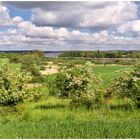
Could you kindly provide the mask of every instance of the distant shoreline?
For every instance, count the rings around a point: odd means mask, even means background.
[[[99,51],[97,50],[71,50],[57,51],[46,51],[38,50],[43,52],[46,53],[57,53],[70,52],[94,52]],[[9,53],[13,53],[11,52],[15,53],[13,52],[22,53],[26,53],[36,51],[34,50],[0,50],[0,54],[2,52]],[[140,52],[140,50],[99,50],[101,52]]]

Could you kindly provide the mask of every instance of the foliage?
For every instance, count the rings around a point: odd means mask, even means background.
[[[24,70],[31,73],[33,76],[40,76],[39,67],[38,69],[37,64],[39,60],[33,55],[26,55],[22,58],[21,69],[22,70]]]
[[[40,70],[45,70],[47,68],[43,65],[41,65],[40,68]]]
[[[119,77],[118,77],[113,80],[113,86],[112,86],[114,90],[115,91],[120,95],[123,97],[127,97],[132,99],[136,104],[139,108],[140,106],[140,67],[138,66],[137,68],[133,70],[129,69],[122,70],[118,71],[123,73],[123,75]]]
[[[76,106],[85,105],[89,108],[91,107],[93,103],[98,102],[99,102],[102,100],[102,96],[103,92],[101,86],[102,88],[102,81],[99,75],[94,75],[92,70],[93,66],[90,62],[88,62],[84,65],[78,66],[72,67],[74,68],[67,69],[63,72],[59,73],[56,77],[55,82],[56,87],[54,88],[59,96],[63,97],[67,97],[71,99],[71,105]]]
[[[47,81],[47,80],[46,76],[42,75],[38,76],[34,76],[31,81],[31,83],[42,83]]]
[[[69,57],[71,58],[76,57],[91,58],[140,58],[140,52],[138,51],[132,51],[128,52],[130,51],[126,52],[128,51],[124,52],[126,51],[111,52],[105,51],[107,52],[103,51],[99,51],[100,50],[96,51],[73,51],[65,52],[58,57]]]
[[[10,67],[9,62],[10,61],[6,60],[5,61],[0,68],[0,104],[7,105],[14,105],[18,103],[23,101],[33,94],[31,91],[27,86],[27,84],[31,78],[31,76],[26,72],[18,70],[19,69],[14,70]]]
[[[35,50],[30,53],[33,55],[38,55],[39,58],[43,58],[44,57],[44,53],[42,51],[38,50]]]

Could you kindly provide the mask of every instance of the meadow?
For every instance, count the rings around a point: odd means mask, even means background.
[[[105,107],[101,107],[100,109],[96,107],[91,110],[87,110],[84,108],[70,109],[68,105],[68,101],[63,99],[59,99],[52,97],[47,97],[37,102],[29,102],[25,104],[21,104],[17,105],[15,109],[5,108],[1,108],[0,135],[1,138],[140,138],[140,110],[134,110],[130,105],[128,106],[129,101],[122,101],[119,99],[115,99],[107,103]]]
[[[104,102],[104,105],[99,106],[95,104],[92,108],[88,110],[83,106],[76,108],[72,108],[69,106],[70,100],[65,98],[61,98],[54,96],[49,95],[49,87],[47,83],[43,82],[40,90],[45,93],[40,99],[36,101],[32,100],[27,100],[26,102],[20,103],[15,106],[0,106],[0,138],[140,138],[140,110],[135,108],[131,103],[130,99],[126,98],[127,99],[122,99],[118,97],[114,97],[110,99],[106,99]],[[110,86],[110,80],[113,78],[120,76],[120,74],[115,71],[127,68],[133,69],[135,67],[132,65],[127,66],[125,65],[96,65],[92,67],[95,74],[100,74],[103,80],[104,89]],[[11,66],[14,69],[19,68],[20,70],[21,65],[20,63],[16,64],[12,63]],[[55,74],[51,75],[46,76],[48,81],[50,81],[57,75]],[[0,64],[2,61],[0,59]]]

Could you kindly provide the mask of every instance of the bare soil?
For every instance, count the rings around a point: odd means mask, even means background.
[[[45,70],[41,70],[40,72],[42,73],[40,74],[47,75],[58,73],[60,67],[58,66],[47,66],[46,65]]]

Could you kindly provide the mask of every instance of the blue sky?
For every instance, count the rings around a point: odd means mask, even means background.
[[[31,12],[30,10],[27,10],[16,8],[12,6],[7,6],[8,10],[10,11],[9,14],[11,17],[20,16],[25,20],[27,21],[30,20]]]
[[[55,2],[51,1],[41,2],[38,1],[32,2],[25,1],[21,2],[1,2],[0,5],[0,50],[25,50],[38,49],[46,51],[47,50],[51,51],[56,50],[99,50],[140,50],[140,2],[125,1],[121,2],[122,1],[104,2],[106,1],[98,2],[91,2],[93,1],[85,2]]]

